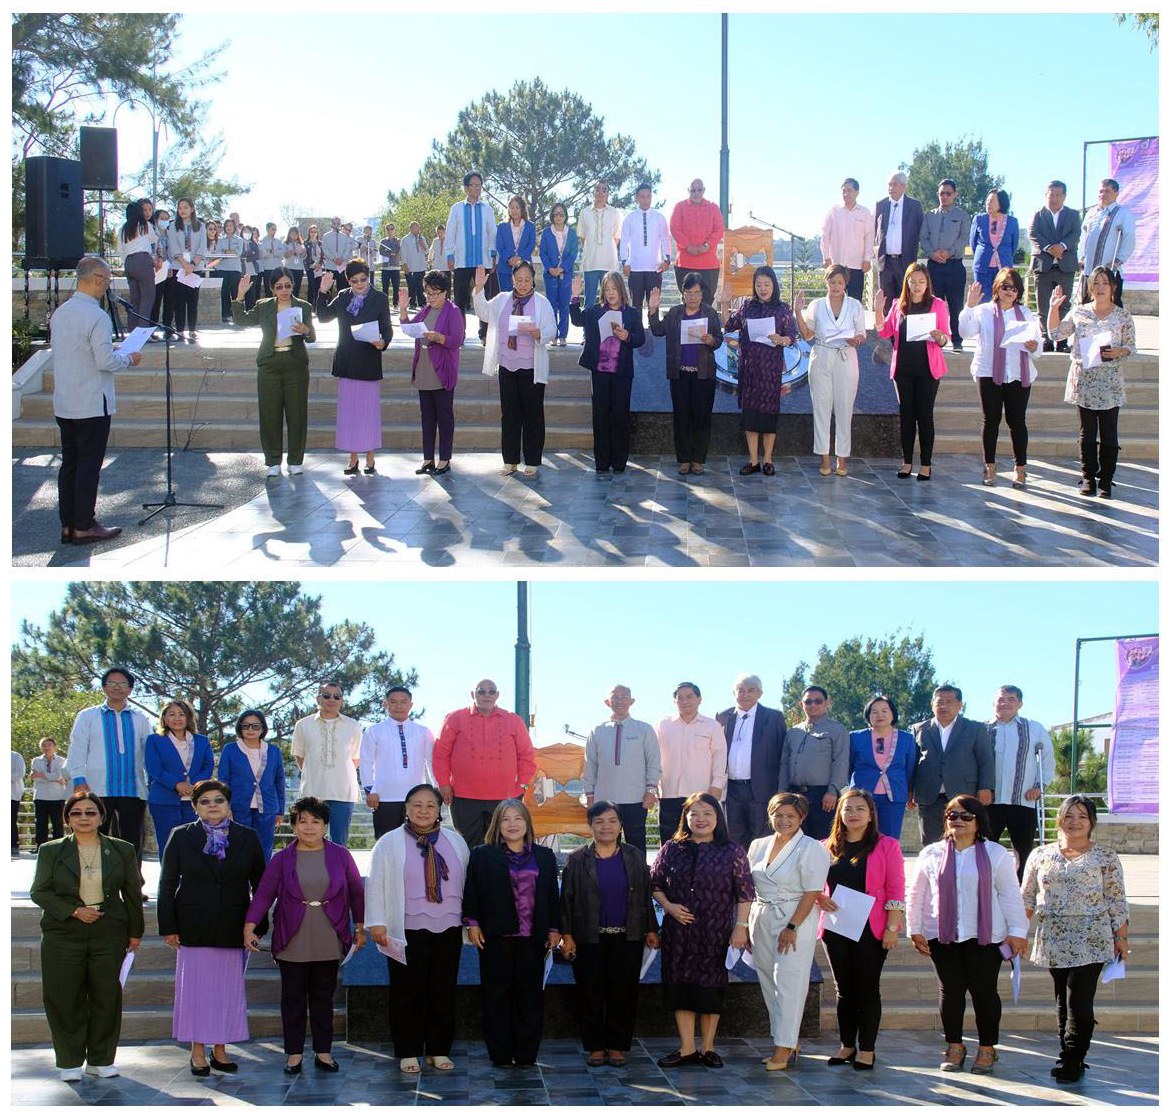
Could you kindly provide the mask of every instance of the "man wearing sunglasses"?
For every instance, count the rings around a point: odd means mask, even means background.
[[[803,722],[788,730],[782,752],[780,770],[780,789],[802,794],[808,799],[809,809],[802,826],[803,832],[814,839],[823,840],[829,836],[838,796],[849,782],[850,738],[847,727],[829,716],[831,704],[827,690],[819,686],[808,686],[801,695],[800,705],[805,717]]]
[[[295,724],[291,740],[290,751],[302,773],[299,792],[302,797],[314,796],[328,803],[330,809],[329,838],[334,844],[345,846],[358,790],[357,772],[362,730],[359,722],[342,714],[343,690],[338,683],[327,681],[320,684],[316,700],[318,709],[315,714],[301,719]]]
[[[919,752],[908,809],[918,807],[920,832],[923,847],[943,838],[944,812],[947,801],[958,795],[974,795],[987,807],[992,803],[995,784],[995,762],[993,746],[985,726],[962,716],[962,691],[953,685],[941,685],[934,690],[932,697],[933,717],[911,727]]]
[[[498,707],[499,689],[494,681],[482,679],[471,693],[471,705],[446,715],[433,752],[434,776],[445,803],[449,806],[453,823],[471,848],[483,843],[492,813],[501,801],[508,798],[521,798],[527,786],[534,778],[537,766],[527,726],[521,716]]]

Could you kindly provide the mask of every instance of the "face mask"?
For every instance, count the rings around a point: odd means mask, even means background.
[[[170,219],[161,219],[157,221],[157,227],[165,230],[169,227],[171,222]]]

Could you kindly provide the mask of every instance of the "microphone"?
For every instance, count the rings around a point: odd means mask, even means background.
[[[138,310],[137,306],[124,297],[116,295],[115,300],[124,307],[133,311],[138,315]]]

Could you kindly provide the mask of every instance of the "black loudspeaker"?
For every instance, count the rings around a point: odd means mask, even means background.
[[[80,132],[81,181],[83,189],[114,191],[118,189],[117,148],[117,130],[113,128],[82,126]]]
[[[83,214],[83,193],[81,183],[81,162],[69,159],[39,156],[25,159],[26,246],[24,263],[25,269],[72,269],[84,253]]]

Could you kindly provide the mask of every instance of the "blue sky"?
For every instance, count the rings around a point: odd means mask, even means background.
[[[433,139],[447,135],[460,108],[492,89],[505,90],[517,78],[540,77],[552,87],[575,90],[603,115],[608,133],[627,132],[662,178],[659,196],[673,204],[696,175],[718,201],[720,21],[716,13],[550,15],[456,14],[447,8],[441,13],[188,13],[183,22],[181,58],[228,41],[220,61],[228,76],[213,91],[207,131],[223,131],[228,142],[223,170],[255,185],[238,207],[246,221],[277,220],[280,203],[296,203],[302,211],[360,220],[379,212],[387,190],[410,187]],[[1141,33],[1115,24],[1109,12],[1020,14],[994,2],[989,15],[932,13],[731,14],[731,225],[745,224],[749,212],[805,235],[814,234],[846,175],[861,180],[863,204],[882,198],[888,173],[924,142],[975,136],[989,148],[992,171],[1005,176],[1015,212],[1025,217],[1041,205],[1045,181],[1058,176],[1069,182],[1071,204],[1081,202],[1083,141],[1158,134],[1158,58]],[[146,117],[124,108],[119,114],[121,170],[130,173],[151,157]],[[1077,76],[1089,56],[1114,77],[1112,88]],[[611,45],[600,21],[611,18],[616,32]]]
[[[1012,681],[1026,690],[1025,713],[1050,725],[1070,720],[1072,706],[1075,638],[1152,633],[1157,629],[1157,586],[1145,581],[1014,579],[1008,576],[915,583],[902,579],[849,579],[704,582],[695,575],[652,581],[648,577],[599,580],[542,579],[531,588],[533,691],[537,743],[564,741],[563,724],[582,734],[606,717],[603,696],[615,682],[628,683],[638,700],[633,715],[653,721],[674,711],[670,694],[677,683],[690,678],[703,689],[703,713],[714,714],[730,704],[731,680],[743,670],[762,676],[768,701],[777,706],[783,679],[802,660],[814,662],[822,642],[833,646],[852,636],[878,637],[897,632],[923,633],[931,646],[939,677],[962,686],[971,716],[986,718],[996,686]],[[513,708],[516,588],[512,581],[435,581],[427,582],[305,582],[304,589],[321,597],[327,622],[361,618],[376,628],[380,646],[420,673],[415,705],[435,729],[444,713],[464,704],[479,678],[493,678],[503,692],[501,704]],[[1084,648],[1079,717],[1105,713],[1112,707],[1115,675],[1110,643]],[[64,582],[21,580],[12,593],[12,636],[15,641],[22,617],[42,624],[64,594]]]

